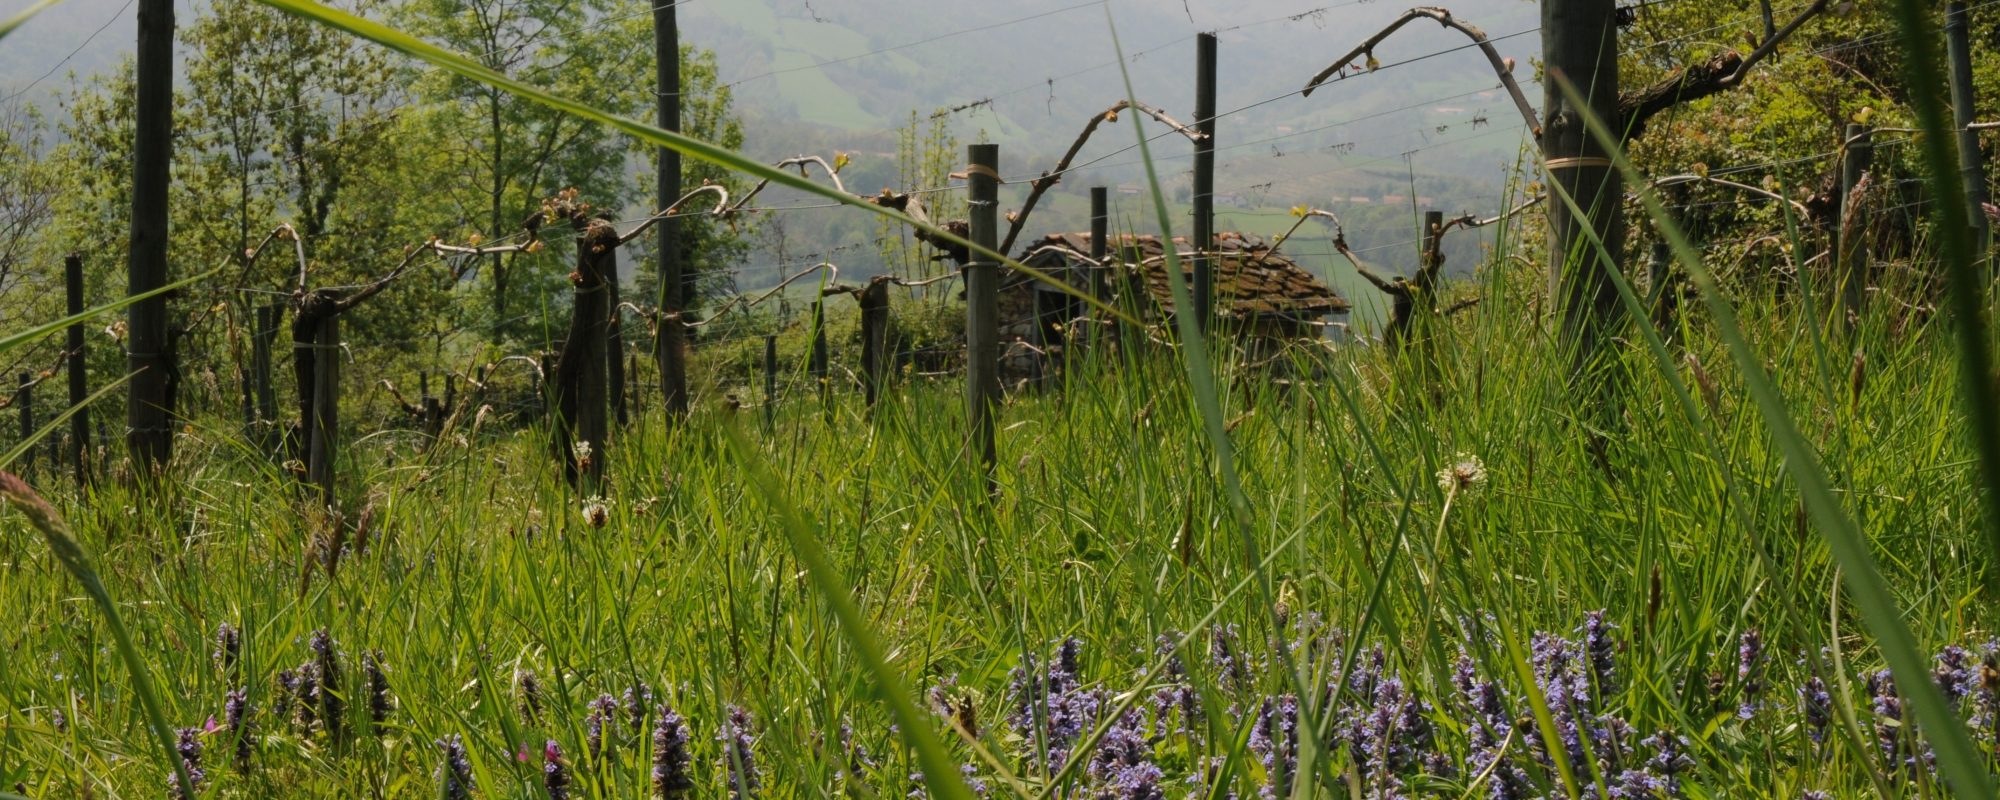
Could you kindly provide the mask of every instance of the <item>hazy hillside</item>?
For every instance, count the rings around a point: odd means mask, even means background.
[[[1520,123],[1481,59],[1460,36],[1427,22],[1414,23],[1379,48],[1382,71],[1355,76],[1303,99],[1292,93],[1311,75],[1404,9],[1396,3],[1297,0],[1165,1],[1115,0],[1109,4],[1139,98],[1191,122],[1194,32],[1217,29],[1220,41],[1218,192],[1224,227],[1264,228],[1258,221],[1294,204],[1408,204],[1413,179],[1417,197],[1448,211],[1490,211],[1499,204],[1500,181],[1521,140]],[[1092,113],[1125,96],[1108,22],[1101,5],[1070,0],[1033,0],[1004,4],[916,4],[895,0],[693,0],[680,7],[684,37],[715,52],[744,116],[748,151],[771,158],[837,149],[854,153],[856,183],[893,182],[894,129],[945,108],[960,141],[1000,141],[1004,174],[1027,177],[1049,166]],[[34,20],[0,49],[0,85],[9,95],[54,69],[27,97],[44,102],[69,74],[112,68],[130,48],[133,12],[126,0],[71,0]],[[788,212],[783,243],[766,243],[743,270],[746,283],[777,273],[780,260],[836,249],[857,262],[873,259],[874,224],[834,211]],[[1078,160],[1095,163],[1070,175],[1033,222],[1036,229],[1081,226],[1083,187],[1099,184],[1132,188],[1141,178],[1129,128],[1107,125]],[[1530,31],[1537,23],[1534,5],[1518,0],[1476,0],[1454,8],[1498,39],[1501,51],[1527,65],[1540,41]],[[1189,166],[1189,147],[1165,138],[1155,146],[1163,177],[1177,187]],[[1356,242],[1409,238],[1400,218],[1393,229],[1357,231]],[[796,199],[772,191],[765,205],[791,205]],[[1451,50],[1405,66],[1399,62]]]

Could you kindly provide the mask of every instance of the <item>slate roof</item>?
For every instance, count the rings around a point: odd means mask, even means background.
[[[1305,320],[1350,310],[1351,304],[1310,273],[1254,236],[1229,231],[1216,234],[1216,261],[1211,273],[1217,314],[1242,317],[1276,314]],[[1107,251],[1122,261],[1115,267],[1124,271],[1142,270],[1147,291],[1164,309],[1172,310],[1173,304],[1162,244],[1158,236],[1125,234],[1113,238]],[[1069,256],[1043,249],[1055,246],[1086,255],[1090,249],[1090,233],[1051,233],[1029,243],[1020,260],[1029,265],[1047,264],[1058,258],[1073,261]],[[1174,238],[1178,253],[1186,254],[1191,250],[1184,237]],[[1183,275],[1192,282],[1192,266],[1183,256]],[[1140,263],[1129,263],[1129,253],[1136,244]]]

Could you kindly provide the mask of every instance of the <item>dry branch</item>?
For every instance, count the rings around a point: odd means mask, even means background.
[[[1003,253],[1010,252],[1030,214],[1043,194],[1057,184],[1081,149],[1100,125],[1105,122],[1116,122],[1119,112],[1129,109],[1136,109],[1154,118],[1192,141],[1198,141],[1205,138],[1203,134],[1175,120],[1155,107],[1126,100],[1120,100],[1105,110],[1093,115],[1053,169],[1045,172],[1031,182],[1029,193],[1020,210],[1010,217],[1010,227],[998,250]]]
[[[1426,18],[1466,35],[1484,54],[1515,103],[1529,130],[1539,139],[1541,127],[1533,108],[1513,76],[1513,62],[1500,56],[1485,33],[1477,27],[1457,20],[1448,9],[1437,7],[1416,7],[1409,10],[1341,58],[1314,76],[1301,91],[1301,96],[1309,96],[1316,88],[1330,80],[1338,80],[1335,75],[1358,59],[1365,56],[1371,72],[1378,66],[1372,52],[1381,42],[1411,21]]]
[[[1621,96],[1619,104],[1625,135],[1629,138],[1639,137],[1651,117],[1681,104],[1709,97],[1740,85],[1754,67],[1773,53],[1778,45],[1792,35],[1804,24],[1827,10],[1830,0],[1817,0],[1781,28],[1772,28],[1767,14],[1767,34],[1748,57],[1731,50],[1714,56],[1706,62],[1685,67],[1651,85]]]

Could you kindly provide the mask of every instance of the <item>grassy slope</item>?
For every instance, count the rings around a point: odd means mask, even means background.
[[[212,663],[210,635],[224,621],[247,630],[241,681],[268,711],[275,671],[305,661],[307,632],[327,626],[348,652],[348,701],[359,726],[358,655],[381,648],[398,701],[384,744],[367,736],[345,757],[266,718],[252,778],[226,768],[227,738],[207,736],[210,779],[228,796],[434,796],[435,738],[463,733],[487,797],[528,796],[541,765],[508,755],[551,737],[580,759],[585,701],[640,680],[667,688],[694,726],[697,774],[717,785],[715,727],[726,704],[748,706],[764,726],[758,752],[773,797],[813,797],[839,763],[814,747],[847,718],[882,764],[869,778],[895,796],[909,771],[856,662],[716,430],[741,424],[823,536],[895,661],[913,684],[952,674],[974,695],[989,749],[1006,753],[1006,670],[1067,634],[1087,639],[1086,675],[1124,691],[1160,632],[1192,628],[1217,605],[1251,652],[1266,652],[1267,616],[1235,588],[1244,575],[1177,367],[1160,362],[1057,394],[1017,398],[1003,413],[1000,502],[990,506],[959,457],[961,400],[956,383],[915,383],[869,424],[843,392],[828,424],[810,401],[788,403],[774,432],[706,397],[696,423],[667,434],[650,414],[612,453],[611,524],[593,531],[550,474],[531,434],[484,434],[419,455],[410,436],[386,433],[357,443],[351,491],[381,494],[371,547],[301,589],[301,564],[311,532],[296,520],[288,483],[212,429],[184,438],[183,482],[166,498],[138,499],[107,483],[94,498],[62,497],[153,662],[177,724],[200,726],[232,684]],[[1363,349],[1335,356],[1331,375],[1362,403],[1359,418],[1322,382],[1286,395],[1248,375],[1225,400],[1261,539],[1284,604],[1352,629],[1400,530],[1410,539],[1374,631],[1413,690],[1432,699],[1446,752],[1463,753],[1447,676],[1470,619],[1567,634],[1587,609],[1608,608],[1621,642],[1619,711],[1643,733],[1671,727],[1695,741],[1692,783],[1711,795],[1793,798],[1805,787],[1858,796],[1873,753],[1836,742],[1812,756],[1792,710],[1796,654],[1860,629],[1845,607],[1829,609],[1833,576],[1823,544],[1802,527],[1794,493],[1717,344],[1698,332],[1686,351],[1718,381],[1713,418],[1747,493],[1749,528],[1726,505],[1715,465],[1638,356],[1607,479],[1566,417],[1572,406],[1541,331],[1503,301],[1531,295],[1532,275],[1488,285],[1489,306],[1450,333],[1442,407],[1424,411],[1406,371]],[[1995,622],[1974,599],[1981,554],[1957,407],[1936,366],[1949,359],[1949,339],[1929,328],[1868,332],[1869,373],[1859,398],[1821,381],[1791,307],[1751,301],[1753,331],[1867,531],[1925,644],[1970,640]],[[0,518],[0,604],[20,623],[4,632],[0,760],[33,796],[76,796],[83,784],[144,795],[160,785],[101,626],[12,514]],[[1770,711],[1752,723],[1733,723],[1735,636],[1753,626],[1771,639]],[[1483,458],[1491,480],[1445,514],[1431,474],[1463,451]],[[605,796],[640,797],[648,769],[625,733],[617,756],[595,768]],[[1231,694],[1199,657],[1188,660],[1215,705],[1210,753],[1232,752]],[[516,667],[534,669],[544,687],[542,723],[523,722],[509,688]],[[1861,639],[1841,641],[1849,662],[1878,663]],[[1382,474],[1364,446],[1376,436],[1395,472]],[[1475,648],[1485,674],[1510,674],[1489,649]],[[1262,771],[1238,750],[1242,780]],[[1174,737],[1162,759],[1191,758]]]

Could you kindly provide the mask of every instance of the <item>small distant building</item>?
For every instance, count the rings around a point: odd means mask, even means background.
[[[1369,204],[1374,201],[1368,196],[1357,195],[1348,197],[1347,200],[1349,203],[1360,204]]]
[[[1232,232],[1217,233],[1212,271],[1214,312],[1253,354],[1275,352],[1288,340],[1321,338],[1323,317],[1349,312],[1350,303],[1310,273],[1254,236]],[[1119,235],[1109,243],[1106,267],[1090,262],[1091,236],[1087,233],[1057,233],[1029,242],[1019,261],[1087,295],[1101,285],[1111,304],[1152,322],[1171,317],[1174,307],[1163,242],[1154,235]],[[1048,377],[1059,371],[1065,349],[1078,334],[1076,320],[1093,316],[1082,301],[1019,271],[1008,271],[999,286],[999,335],[1003,356],[1000,375],[1008,385]],[[1184,238],[1175,239],[1185,278],[1192,283],[1191,251]]]

